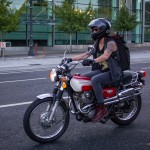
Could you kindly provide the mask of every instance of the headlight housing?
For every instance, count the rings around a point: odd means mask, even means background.
[[[52,69],[49,74],[49,79],[50,77],[51,82],[56,82],[57,80],[57,73],[56,69]]]

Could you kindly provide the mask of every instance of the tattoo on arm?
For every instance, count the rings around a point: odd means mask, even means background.
[[[117,48],[117,47],[115,42],[113,41],[109,41],[107,44],[106,52],[110,54],[118,49]]]

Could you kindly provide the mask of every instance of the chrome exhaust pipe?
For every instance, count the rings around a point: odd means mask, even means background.
[[[113,101],[104,101],[104,105],[106,106],[114,104],[125,101],[130,100],[133,98],[134,98],[141,93],[136,93],[136,94],[125,97],[112,100]]]
[[[135,97],[136,96],[140,94],[141,93],[136,93],[136,91],[138,91],[133,88],[129,88],[131,89],[127,89],[118,93],[117,96],[110,98],[104,100],[104,105],[107,106],[113,104],[114,104],[125,101],[130,100],[130,99]]]

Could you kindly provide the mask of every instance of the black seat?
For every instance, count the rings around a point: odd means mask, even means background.
[[[129,84],[130,83],[132,79],[135,74],[135,72],[128,70],[124,71],[123,72],[123,84]]]
[[[103,88],[108,87],[117,87],[121,85],[122,83],[125,84],[129,84],[130,83],[132,79],[135,74],[135,72],[128,70],[124,71],[123,72],[123,76],[122,81],[120,80],[116,82],[112,82],[112,83],[106,85],[102,85]]]
[[[116,87],[120,86],[120,83],[122,82],[118,81],[117,82],[113,82],[109,84],[103,85],[102,84],[102,88],[109,87]]]

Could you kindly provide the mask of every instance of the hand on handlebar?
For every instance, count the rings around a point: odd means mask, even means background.
[[[85,59],[84,61],[83,59],[82,65],[85,66],[89,66],[95,63],[93,59]]]
[[[60,62],[64,63],[65,62],[69,63],[72,62],[72,58],[65,58]]]

